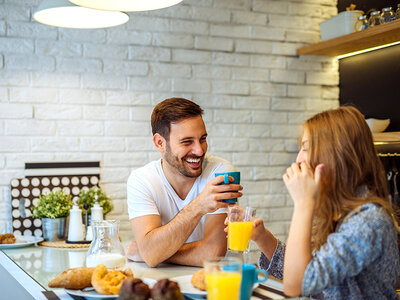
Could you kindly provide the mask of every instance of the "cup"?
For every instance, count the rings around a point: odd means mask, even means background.
[[[241,262],[237,259],[233,258],[216,258],[218,259],[207,260],[204,262],[205,272],[205,278],[207,293],[207,300],[239,300],[240,294],[240,289],[242,274],[242,266]]]
[[[240,184],[240,172],[226,172],[222,173],[215,173],[215,177],[222,175],[224,176],[224,182],[219,183],[222,184]],[[232,199],[227,199],[221,201],[228,203],[235,203],[237,202],[237,198],[230,198]],[[231,182],[229,180],[229,176],[233,177],[235,181]]]
[[[252,264],[242,264],[242,280],[240,290],[241,290],[240,295],[240,300],[249,300],[251,297],[254,284],[257,283],[265,282],[268,278],[268,274],[266,270],[264,270],[256,269],[256,266]]]
[[[251,238],[253,226],[253,220],[256,212],[255,208],[250,207],[230,206],[228,209],[228,251],[233,252],[239,253],[243,253],[247,249],[249,242]]]

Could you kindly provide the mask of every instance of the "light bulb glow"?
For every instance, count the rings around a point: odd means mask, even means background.
[[[398,42],[395,42],[387,44],[374,47],[361,50],[337,56],[338,59],[340,59],[356,55],[373,51],[380,49],[385,48],[399,44],[400,44],[400,41],[396,41]]]
[[[129,16],[126,13],[114,11],[108,11],[96,10],[74,5],[65,0],[44,0],[32,17],[39,22],[48,25],[60,27],[71,28],[89,29],[110,27],[120,25],[125,23],[129,20]]]
[[[145,11],[159,9],[169,7],[178,4],[184,0],[68,0],[77,5],[95,9],[107,10],[116,11]]]

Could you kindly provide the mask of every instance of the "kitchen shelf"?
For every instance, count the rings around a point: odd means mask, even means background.
[[[373,134],[373,138],[375,143],[392,143],[392,142],[396,143],[400,143],[400,132],[384,132],[380,133],[375,133]]]
[[[372,27],[367,29],[324,41],[297,49],[297,55],[315,55],[336,56],[362,50],[387,44],[400,41],[400,19],[391,22]]]

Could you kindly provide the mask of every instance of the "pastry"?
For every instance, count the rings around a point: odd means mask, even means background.
[[[184,298],[180,290],[178,283],[174,281],[170,281],[169,279],[161,279],[155,284],[151,290],[151,296],[153,300],[183,300]]]
[[[128,277],[123,282],[121,287],[119,291],[119,295],[118,299],[121,300],[148,300],[150,297],[150,290],[149,286],[140,279],[136,278],[132,278]]]
[[[195,287],[203,291],[207,290],[206,289],[205,278],[205,269],[201,269],[201,270],[193,274],[192,278],[191,279],[191,284]]]
[[[92,286],[91,281],[92,275],[95,268],[80,267],[78,268],[74,268],[66,270],[49,282],[48,286],[52,288],[80,289]]]
[[[120,269],[107,269],[105,265],[99,264],[94,270],[92,276],[91,282],[96,291],[101,294],[108,295],[117,295],[124,279],[128,277],[133,277],[133,274],[130,268]]]
[[[17,241],[16,240],[15,236],[11,233],[8,233],[4,234],[0,234],[0,244],[13,244]]]

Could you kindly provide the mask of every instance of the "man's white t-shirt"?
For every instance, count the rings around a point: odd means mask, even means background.
[[[215,177],[215,173],[228,172],[236,171],[233,166],[229,161],[207,154],[206,155],[202,166],[203,170],[201,175],[197,177],[190,191],[185,199],[181,199],[176,193],[166,178],[162,169],[161,159],[151,162],[144,166],[133,171],[128,179],[127,186],[127,198],[129,219],[147,215],[160,215],[163,226],[174,218],[179,212],[202,192],[208,182]],[[206,214],[201,219],[201,220],[187,240],[186,243],[197,241],[202,239],[204,235],[204,225]],[[219,209],[211,214],[226,213],[226,209]]]

